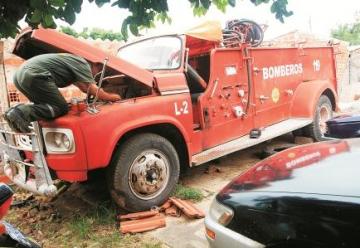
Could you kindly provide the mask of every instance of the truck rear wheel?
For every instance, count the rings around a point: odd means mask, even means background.
[[[114,201],[122,208],[131,212],[147,210],[154,206],[158,206],[165,202],[173,190],[179,178],[180,165],[178,155],[174,147],[168,140],[161,136],[150,133],[145,133],[134,136],[124,143],[116,152],[107,173],[107,177],[110,193]]]
[[[324,135],[327,129],[326,125],[326,121],[327,121],[333,117],[332,105],[330,100],[327,96],[323,95],[319,98],[315,111],[313,123],[306,127],[303,130],[306,136],[311,137],[316,141],[320,141],[325,140]]]

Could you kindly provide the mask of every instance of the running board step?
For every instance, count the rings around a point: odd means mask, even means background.
[[[197,154],[192,157],[192,165],[195,166],[205,163],[212,160],[229,154],[238,151],[258,144],[271,139],[282,135],[306,126],[311,123],[312,123],[312,119],[296,118],[292,118],[267,127],[263,129],[260,138],[252,139],[247,135],[220,145],[209,149]]]

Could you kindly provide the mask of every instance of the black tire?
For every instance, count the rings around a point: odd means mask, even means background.
[[[160,205],[167,200],[178,181],[180,169],[179,157],[173,145],[165,138],[156,134],[148,133],[143,133],[132,137],[119,147],[114,155],[110,166],[107,172],[107,181],[111,196],[118,206],[126,210],[131,212],[149,210],[151,207]],[[153,184],[155,182],[156,186]]]
[[[296,137],[301,136],[299,137],[304,136],[304,130],[301,128],[293,131],[292,132],[293,136]]]
[[[333,116],[332,105],[330,100],[327,96],[323,95],[322,94],[319,99],[315,110],[313,123],[307,126],[303,129],[305,135],[312,138],[316,141],[321,141],[325,140],[324,135],[326,129],[322,131],[321,124],[322,122],[321,117],[322,113],[327,111],[327,112],[329,116],[325,119],[331,119]]]

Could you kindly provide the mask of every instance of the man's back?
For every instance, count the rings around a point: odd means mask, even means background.
[[[78,82],[92,82],[94,81],[92,76],[90,67],[86,60],[78,56],[72,54],[64,53],[50,53],[36,56],[28,60],[21,66],[20,71],[29,69],[35,73],[43,74],[50,73],[57,87],[64,87],[68,86],[73,83]]]

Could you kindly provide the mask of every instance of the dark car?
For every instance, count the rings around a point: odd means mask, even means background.
[[[334,140],[326,142],[295,147],[279,153],[260,162],[236,178],[219,193],[214,200],[205,221],[207,238],[211,247],[305,247],[360,247],[360,185],[359,181],[360,169],[360,138],[350,140]]]
[[[327,121],[327,131],[324,136],[335,138],[353,138],[360,137],[360,115],[341,115],[343,116],[338,116]]]

